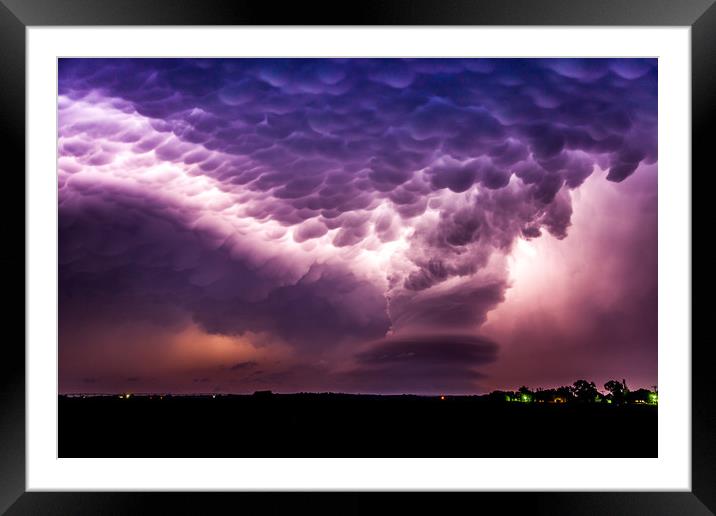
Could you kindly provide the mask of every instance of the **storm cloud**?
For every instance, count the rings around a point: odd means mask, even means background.
[[[330,372],[355,361],[366,369],[365,343],[411,335],[477,335],[489,312],[502,303],[509,285],[507,260],[516,242],[548,235],[565,241],[572,223],[572,194],[597,170],[606,171],[605,180],[616,184],[657,161],[657,61],[647,59],[59,59],[58,144],[60,328],[61,347],[79,346],[62,337],[64,329],[74,334],[88,318],[105,318],[130,324],[140,319],[178,329],[192,323],[207,335],[252,336],[255,349],[279,345],[302,363],[315,363]],[[462,370],[468,383],[480,376],[473,368]],[[412,364],[392,366],[419,378]],[[399,339],[383,345],[398,347]]]
[[[497,357],[497,344],[486,339],[466,334],[416,334],[410,335],[392,336],[370,344],[368,348],[356,354],[356,366],[344,374],[343,379],[351,389],[363,392],[393,392],[436,393],[461,393],[473,391],[484,376],[479,368],[495,361]]]

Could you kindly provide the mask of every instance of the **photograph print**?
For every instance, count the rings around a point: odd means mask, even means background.
[[[658,402],[657,267],[657,58],[467,58],[201,58],[58,59],[57,137],[58,233],[58,444],[60,457],[657,457]]]

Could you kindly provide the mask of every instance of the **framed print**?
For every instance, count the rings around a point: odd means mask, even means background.
[[[442,509],[464,498],[509,512],[707,514],[714,512],[713,410],[707,383],[710,352],[691,332],[691,169],[706,166],[706,123],[713,112],[714,8],[710,3],[588,2],[456,2],[447,8],[431,2],[363,4],[349,15],[321,2],[281,9],[256,3],[168,4],[5,1],[1,9],[3,144],[25,174],[7,174],[10,187],[25,192],[8,198],[6,221],[25,213],[25,237],[11,224],[7,267],[25,270],[24,341],[9,339],[3,390],[2,508],[10,514],[153,512],[176,504],[178,512],[221,512],[223,504],[250,503],[280,511],[310,503],[305,493],[245,493],[249,491],[350,491],[324,501],[335,512],[368,512],[394,498],[356,491],[467,491],[456,497],[401,500]],[[11,306],[8,318],[20,320],[19,308]]]

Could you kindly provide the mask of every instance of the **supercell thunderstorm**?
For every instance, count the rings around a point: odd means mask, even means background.
[[[75,335],[86,318],[130,325],[142,321],[165,328],[195,326],[202,336],[244,336],[258,352],[282,348],[292,370],[271,370],[273,382],[311,386],[289,375],[331,377],[328,385],[351,390],[367,384],[378,390],[447,388],[464,389],[482,376],[475,368],[496,360],[496,344],[478,335],[489,311],[503,302],[509,285],[507,259],[518,239],[538,239],[546,232],[560,240],[568,237],[572,218],[572,194],[596,171],[606,171],[606,180],[617,183],[657,160],[657,60],[549,59],[344,59],[110,60],[62,59],[59,68],[59,259],[61,347],[64,333]],[[259,367],[252,357],[245,370]]]

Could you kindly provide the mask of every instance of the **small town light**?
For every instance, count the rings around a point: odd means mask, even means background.
[[[445,400],[445,396],[443,395],[441,396],[440,397],[441,400]]]

